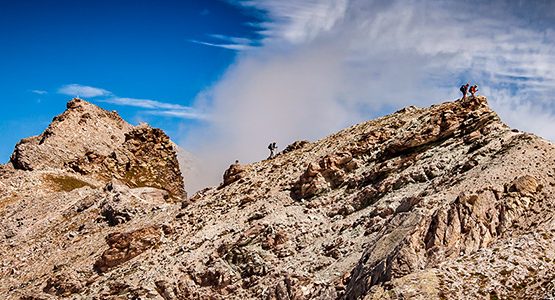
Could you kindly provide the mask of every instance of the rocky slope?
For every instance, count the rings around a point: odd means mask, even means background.
[[[0,167],[0,233],[6,237],[0,242],[0,298],[24,299],[254,299],[546,299],[555,295],[554,198],[555,146],[539,137],[508,128],[489,107],[484,96],[422,108],[410,107],[384,117],[347,128],[317,142],[295,142],[273,159],[247,165],[234,164],[226,171],[221,186],[204,189],[186,200],[183,192],[176,188],[179,177],[170,143],[162,133],[145,126],[133,128],[114,115],[82,101],[73,100],[64,114],[71,122],[56,120],[41,136],[19,142],[9,165]],[[94,127],[78,123],[84,111],[99,113],[86,122],[97,122]],[[98,130],[98,140],[80,137],[90,130]],[[75,112],[75,104],[84,110]]]

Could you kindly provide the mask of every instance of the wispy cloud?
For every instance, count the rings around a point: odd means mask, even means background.
[[[81,97],[92,98],[102,96],[110,96],[112,93],[106,90],[100,88],[89,86],[82,85],[78,84],[70,84],[63,86],[59,90],[58,88],[58,93],[70,96],[77,97],[77,96]]]
[[[44,90],[31,90],[32,93],[39,95],[43,95],[48,94],[48,92]]]
[[[239,37],[223,35],[219,34],[210,34],[209,36],[214,39],[240,45],[249,45],[254,43],[251,39],[243,37]]]
[[[256,40],[244,37],[240,37],[232,36],[217,34],[211,34],[207,37],[213,41],[190,40],[190,42],[213,47],[218,47],[238,51],[250,50],[260,45],[260,43]]]
[[[116,98],[111,98],[103,100],[100,100],[100,102],[110,103],[113,104],[125,106],[130,106],[143,108],[154,109],[184,109],[189,108],[181,105],[162,102],[154,100],[146,99],[124,98],[114,97]]]
[[[186,109],[163,110],[155,111],[147,111],[146,113],[153,115],[172,117],[184,119],[199,120],[209,120],[209,116],[198,111],[192,108],[191,108]]]
[[[144,111],[149,114],[156,115],[174,117],[186,119],[207,119],[207,115],[206,115],[195,109],[191,107],[178,104],[169,103],[148,99],[125,98],[115,97],[102,100],[98,101],[108,103],[124,106],[128,106],[148,109],[150,110]]]
[[[239,51],[247,50],[253,48],[253,47],[249,45],[239,44],[223,44],[213,43],[195,40],[190,40],[190,42],[207,46],[223,48],[230,50]]]
[[[208,99],[211,126],[192,129],[184,139],[184,146],[193,152],[204,164],[203,173],[188,183],[197,187],[218,182],[225,167],[236,159],[247,162],[265,158],[267,142],[276,140],[282,147],[296,139],[317,139],[345,126],[375,117],[406,105],[425,106],[443,100],[457,98],[459,84],[470,80],[479,84],[481,92],[488,96],[492,105],[509,125],[536,132],[555,140],[555,131],[551,125],[555,117],[555,106],[552,101],[555,90],[555,27],[552,1],[532,1],[523,8],[522,2],[501,0],[483,2],[475,0],[463,1],[394,0],[390,1],[340,0],[268,0],[253,1],[230,0],[234,4],[263,11],[268,18],[260,24],[264,38],[257,49],[239,57],[219,82],[203,92],[201,99]],[[225,45],[235,43],[221,39]]]
[[[344,18],[348,4],[348,0],[305,0],[301,1],[289,0],[264,0],[260,1],[242,0],[232,1],[244,7],[249,7],[264,11],[268,13],[270,19],[260,24],[265,29],[261,32],[266,36],[266,42],[284,40],[297,44],[309,41],[315,38],[319,35],[330,30],[339,22]]]
[[[96,98],[96,102],[108,103],[121,106],[134,107],[144,109],[143,113],[154,115],[179,118],[184,119],[208,120],[208,115],[195,108],[178,104],[165,102],[149,99],[143,99],[123,97],[119,97],[107,90],[101,88],[81,85],[77,84],[69,84],[61,87],[58,91],[59,93],[71,96],[78,96],[88,98]],[[104,97],[104,99],[97,99],[100,97]]]
[[[257,32],[263,37],[261,41],[240,37],[235,37],[217,34],[212,34],[208,36],[217,41],[195,40],[190,40],[191,42],[212,47],[218,47],[238,51],[248,50],[259,47],[263,44],[280,43],[283,39],[290,43],[299,44],[312,40],[322,33],[329,31],[345,16],[345,12],[348,6],[348,0],[305,0],[301,1],[291,0],[264,0],[260,1],[244,0],[230,0],[230,2],[243,7],[252,8],[268,13],[269,20],[259,23],[251,23],[250,25],[261,29]]]

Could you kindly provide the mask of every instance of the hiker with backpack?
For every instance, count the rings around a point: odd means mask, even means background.
[[[270,151],[270,156],[267,158],[269,159],[273,158],[275,154],[274,151],[277,149],[276,142],[273,142],[269,144],[268,148]]]
[[[463,95],[464,96],[460,99],[464,100],[466,97],[466,95],[468,91],[469,85],[469,83],[465,83],[467,84],[461,86],[460,89],[460,90]]]
[[[474,98],[475,96],[475,94],[478,90],[478,85],[474,85],[470,87],[469,91],[472,97]]]

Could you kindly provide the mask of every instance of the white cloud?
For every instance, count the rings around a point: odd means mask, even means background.
[[[192,108],[188,108],[190,109],[182,110],[171,110],[149,111],[145,112],[152,115],[154,115],[172,117],[184,119],[201,120],[209,120],[209,116]]]
[[[143,108],[150,110],[144,111],[149,114],[156,115],[174,117],[186,119],[198,119],[202,120],[207,119],[207,116],[196,109],[190,107],[177,104],[162,102],[154,100],[147,99],[124,98],[115,97],[98,101],[108,103],[124,106],[129,106]]]
[[[214,39],[223,41],[228,42],[234,44],[245,45],[249,45],[253,43],[254,42],[250,39],[242,37],[229,36],[225,35],[217,34],[210,34],[209,36]]]
[[[489,88],[485,91],[487,95],[494,95],[489,97],[490,106],[501,116],[503,120],[514,128],[533,133],[542,137],[555,141],[555,132],[549,124],[555,124],[555,116],[551,110],[545,109],[541,106],[517,96],[511,91],[507,89],[501,89]]]
[[[70,96],[77,97],[77,96],[82,97],[90,98],[102,96],[108,96],[112,93],[103,89],[94,87],[81,85],[77,84],[70,84],[61,87],[58,91],[58,93]]]
[[[198,187],[219,182],[224,169],[237,158],[246,163],[267,157],[267,143],[275,140],[282,147],[297,139],[317,139],[348,125],[386,113],[407,105],[425,106],[458,97],[458,85],[469,80],[476,82],[503,119],[511,125],[551,138],[555,135],[551,125],[555,117],[552,96],[555,92],[555,35],[553,18],[546,17],[549,9],[540,7],[544,2],[532,1],[526,10],[510,1],[493,1],[486,3],[478,1],[440,1],[298,0],[263,0],[259,1],[232,1],[237,5],[264,10],[270,18],[262,23],[264,38],[261,46],[242,53],[219,82],[198,97],[207,106],[212,120],[209,127],[192,128],[182,143],[203,162],[205,174],[192,179],[191,187]],[[200,177],[203,182],[193,182]]]
[[[43,95],[48,94],[48,92],[43,90],[31,90],[31,92],[36,94],[39,95]]]
[[[188,107],[177,104],[167,103],[154,100],[147,99],[125,98],[115,97],[98,101],[108,103],[125,106],[130,106],[151,109],[191,109]]]
[[[348,2],[347,0],[306,0],[302,1],[286,0],[263,0],[259,1],[237,1],[236,3],[247,7],[251,7],[265,11],[269,14],[270,20],[260,25],[266,29],[262,31],[266,36],[268,40],[279,40],[284,39],[293,43],[302,43],[313,39],[324,32],[331,30],[344,16]]]
[[[153,115],[172,117],[184,119],[207,120],[209,119],[207,114],[202,112],[198,109],[178,104],[158,101],[156,100],[118,97],[111,92],[104,89],[76,84],[63,85],[58,91],[59,93],[71,96],[78,96],[87,98],[110,97],[105,99],[95,99],[98,102],[108,103],[123,106],[135,107],[145,109],[142,113]]]
[[[213,43],[195,40],[190,40],[190,42],[207,46],[216,47],[232,50],[239,51],[247,50],[252,48],[252,46],[244,44],[240,44],[228,43],[227,44]]]
[[[216,42],[211,42],[195,40],[190,40],[190,42],[213,47],[218,47],[227,49],[231,50],[240,51],[248,50],[253,48],[256,46],[256,42],[253,40],[248,38],[223,35],[219,34],[211,34],[207,36]]]

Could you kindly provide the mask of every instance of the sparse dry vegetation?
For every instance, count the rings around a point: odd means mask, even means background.
[[[71,176],[63,175],[60,176],[48,174],[43,177],[46,184],[47,185],[54,190],[57,191],[69,192],[73,190],[87,186],[92,188],[96,188],[96,187],[86,182]]]

